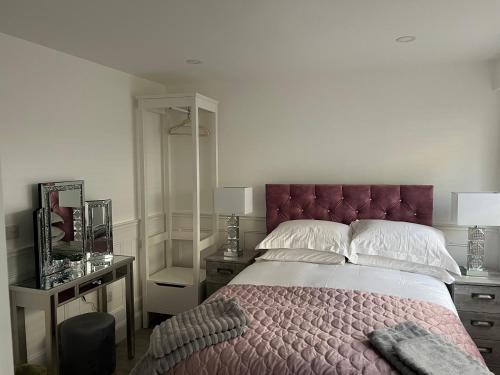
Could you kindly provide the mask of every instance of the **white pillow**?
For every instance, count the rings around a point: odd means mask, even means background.
[[[351,223],[351,232],[352,238],[350,246],[350,252],[358,256],[363,255],[379,256],[390,259],[440,268],[456,274],[460,274],[460,270],[458,265],[448,252],[445,243],[445,238],[442,232],[432,227],[428,226],[404,222],[377,220],[361,220]],[[355,256],[352,262],[356,262]]]
[[[50,216],[51,214],[51,224],[62,223],[64,223],[64,219],[58,214],[55,212],[51,211]]]
[[[261,256],[255,259],[258,261],[272,261],[297,262],[323,264],[345,264],[345,256],[334,253],[307,249],[271,249]]]
[[[444,269],[439,267],[431,266],[410,262],[387,258],[379,256],[369,255],[359,255],[358,253],[357,260],[353,263],[361,265],[378,267],[404,271],[412,273],[416,273],[431,276],[445,283],[450,284],[455,281],[454,277]]]
[[[65,237],[65,232],[61,229],[55,226],[51,226],[51,237],[52,243],[54,243],[60,240]]]
[[[291,220],[282,223],[276,228],[260,243],[256,247],[256,249],[306,249],[322,251],[328,251],[349,257],[349,226],[339,223],[329,221],[315,220]]]

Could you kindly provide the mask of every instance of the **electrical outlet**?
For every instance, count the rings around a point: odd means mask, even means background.
[[[6,240],[11,240],[18,239],[19,237],[19,226],[14,224],[15,225],[7,225],[5,229],[6,231]]]
[[[107,302],[109,303],[111,302],[113,298],[113,294],[111,290],[108,290],[107,293]]]

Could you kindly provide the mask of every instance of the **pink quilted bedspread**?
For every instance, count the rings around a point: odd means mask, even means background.
[[[365,292],[326,288],[229,285],[218,291],[211,299],[221,297],[236,297],[250,319],[249,327],[243,336],[206,348],[173,367],[172,374],[260,374],[397,374],[389,365],[370,345],[366,335],[371,331],[391,326],[404,321],[414,321],[434,333],[443,335],[472,356],[482,360],[478,350],[456,315],[444,307],[421,301]]]

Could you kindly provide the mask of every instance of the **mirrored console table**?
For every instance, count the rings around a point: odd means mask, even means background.
[[[57,308],[72,301],[76,300],[89,293],[97,291],[99,311],[107,312],[107,293],[106,286],[125,277],[127,346],[129,359],[133,358],[135,354],[134,292],[133,287],[133,263],[136,257],[115,255],[108,260],[92,261],[84,262],[76,273],[63,273],[41,287],[37,287],[37,280],[35,279],[11,285],[10,289],[11,309],[15,364],[27,363],[25,319],[25,309],[41,310],[45,312],[45,346],[50,374],[58,374],[59,370],[57,319]]]

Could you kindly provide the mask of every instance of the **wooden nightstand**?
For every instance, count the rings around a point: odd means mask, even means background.
[[[259,256],[261,252],[253,250],[248,250],[243,252],[242,256],[233,258],[224,256],[222,250],[206,258],[206,291],[207,297],[209,296],[219,289],[227,284],[240,272],[249,265],[253,263],[255,258]]]
[[[490,370],[496,374],[500,374],[500,273],[496,273],[490,272],[489,277],[457,276],[455,283],[451,287],[452,296],[460,317],[461,321],[476,344]]]

